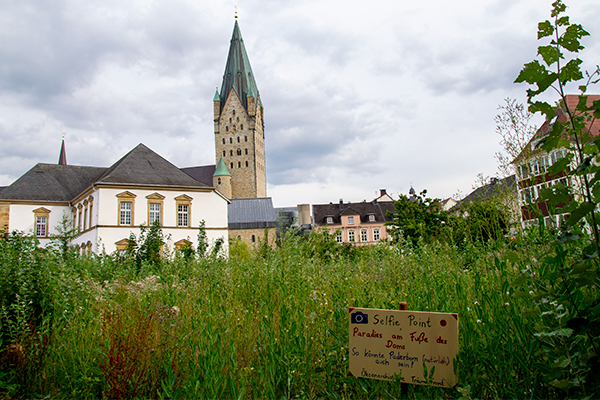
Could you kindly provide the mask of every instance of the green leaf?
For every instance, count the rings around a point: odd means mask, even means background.
[[[543,59],[546,65],[550,66],[556,62],[560,59],[564,58],[562,54],[557,47],[550,45],[545,46],[540,46],[538,49],[538,53]]]
[[[556,174],[565,171],[569,165],[571,160],[567,157],[563,157],[558,160],[551,166],[549,167],[548,171],[553,174]]]
[[[561,68],[560,74],[560,78],[561,82],[566,83],[572,81],[577,81],[583,78],[583,73],[581,72],[580,65],[582,64],[582,60],[578,59],[573,59],[568,62],[563,68]]]
[[[558,44],[562,46],[568,50],[572,52],[577,52],[585,48],[580,43],[580,39],[585,36],[589,36],[588,32],[584,30],[580,24],[573,24],[568,27],[563,35],[559,39]]]
[[[543,332],[535,333],[534,336],[539,337],[552,337],[557,336],[570,337],[573,333],[573,329],[567,328],[562,328],[549,332]]]
[[[546,20],[546,21],[538,23],[538,40],[544,37],[551,36],[554,32],[554,27],[550,21]]]
[[[554,109],[549,103],[545,102],[541,102],[537,101],[538,102],[534,102],[529,105],[528,110],[532,113],[540,112],[546,116],[547,118],[551,118],[555,114],[555,110]]]
[[[594,210],[596,205],[593,203],[587,202],[583,202],[580,206],[573,211],[566,221],[567,226],[573,226],[588,214]]]

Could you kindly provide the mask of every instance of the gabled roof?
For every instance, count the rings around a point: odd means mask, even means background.
[[[368,215],[374,215],[376,221],[381,222],[391,221],[393,219],[387,215],[387,212],[396,213],[394,202],[380,202],[375,201],[371,202],[349,203],[331,203],[327,204],[313,205],[313,210],[314,224],[318,225],[322,225],[326,224],[326,217],[333,217],[333,223],[337,224],[341,223],[341,215],[360,215],[360,222],[368,222]]]
[[[247,111],[248,105],[247,96],[255,96],[259,93],[250,64],[237,20],[236,19],[230,45],[229,52],[223,77],[220,94],[221,106],[221,111],[232,89],[234,89],[242,104]]]
[[[533,148],[532,143],[536,143],[550,132],[555,121],[557,118],[560,123],[565,124],[568,122],[568,117],[566,113],[566,109],[563,106],[556,109],[556,116],[550,119],[546,119],[517,157],[511,163],[516,163],[525,157],[526,158],[536,153],[540,150]],[[600,135],[600,119],[596,119],[586,123],[588,131],[587,131],[592,138],[596,136]],[[581,95],[566,95],[566,103],[569,110],[574,111],[578,104]],[[587,98],[587,105],[591,106],[594,101],[600,101],[600,95],[585,95]]]
[[[4,188],[0,194],[0,200],[64,201],[66,202],[70,201],[90,186],[107,170],[106,168],[90,167],[50,164],[37,164],[26,173],[9,186]]]
[[[210,186],[214,185],[213,184],[213,177],[216,170],[216,165],[208,165],[204,166],[200,166],[181,168],[181,171],[185,173],[191,177]]]
[[[500,179],[492,178],[490,183],[476,189],[458,203],[455,207],[460,207],[461,204],[465,204],[471,202],[483,202],[491,199],[496,196],[509,192],[516,192],[517,189],[516,184],[515,175],[512,175],[506,178]]]
[[[195,179],[141,143],[114,164],[98,179],[97,183],[116,184],[152,185],[171,186],[196,187],[213,187]]]
[[[257,198],[231,199],[231,203],[228,206],[228,223],[229,229],[244,229],[257,228],[276,227],[277,216],[270,197],[266,198]]]

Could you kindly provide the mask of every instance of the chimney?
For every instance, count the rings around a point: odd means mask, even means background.
[[[387,194],[386,189],[380,189],[380,196],[383,196]]]
[[[340,210],[343,209],[343,199],[340,199],[339,202],[339,208]]]

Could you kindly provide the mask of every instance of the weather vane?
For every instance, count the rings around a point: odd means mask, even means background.
[[[65,130],[63,130],[62,137],[63,141],[65,137]]]
[[[235,18],[237,21],[238,17],[237,5],[237,3],[235,6]]]

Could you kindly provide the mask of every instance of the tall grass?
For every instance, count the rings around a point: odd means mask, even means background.
[[[101,398],[237,398],[324,398],[365,399],[400,398],[400,383],[359,379],[348,376],[348,306],[397,309],[399,300],[408,302],[410,309],[459,313],[459,385],[454,389],[409,386],[408,398],[550,398],[557,394],[536,375],[536,343],[532,338],[534,319],[523,314],[526,299],[514,297],[510,285],[520,272],[503,256],[507,252],[527,252],[532,239],[507,240],[481,245],[422,244],[401,249],[383,245],[361,248],[339,246],[324,235],[314,234],[306,239],[287,235],[276,249],[263,246],[254,251],[234,244],[229,258],[179,259],[138,267],[131,261],[118,261],[108,256],[76,258],[66,261],[51,251],[37,251],[32,243],[20,249],[15,242],[1,242],[3,286],[20,274],[41,274],[36,284],[3,292],[0,353],[0,397]],[[37,296],[37,304],[27,304],[24,300]],[[13,354],[19,348],[20,359]]]

